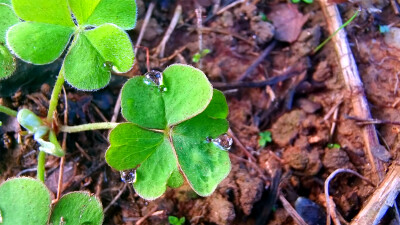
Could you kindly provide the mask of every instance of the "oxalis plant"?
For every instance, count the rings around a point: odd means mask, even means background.
[[[48,64],[65,54],[61,68],[51,96],[47,118],[40,118],[28,109],[22,109],[17,112],[4,106],[0,106],[0,111],[11,116],[16,116],[18,121],[40,145],[39,150],[37,172],[37,180],[26,178],[13,178],[0,185],[0,224],[29,224],[26,220],[35,217],[35,224],[101,224],[103,219],[102,207],[99,201],[86,192],[79,192],[66,194],[54,204],[50,203],[51,195],[43,183],[45,176],[45,159],[46,153],[62,158],[65,154],[57,139],[58,132],[79,132],[100,129],[112,129],[109,138],[111,144],[105,155],[107,163],[113,168],[120,171],[122,180],[131,183],[138,194],[149,201],[162,195],[168,186],[174,188],[181,186],[186,181],[200,196],[209,196],[228,174],[231,168],[228,152],[233,140],[226,134],[228,127],[228,107],[224,95],[219,91],[214,89],[203,72],[190,66],[177,64],[168,67],[163,72],[151,71],[142,76],[137,76],[127,81],[122,90],[121,98],[122,114],[128,123],[96,123],[74,126],[60,125],[54,118],[60,92],[65,81],[79,90],[93,91],[105,87],[109,82],[112,72],[128,72],[133,65],[134,57],[132,44],[125,30],[134,28],[136,21],[136,4],[134,0],[115,1],[111,0],[15,0],[11,1],[0,0],[0,65],[9,65],[0,67],[0,79],[9,76],[15,69],[14,56],[33,64]]]

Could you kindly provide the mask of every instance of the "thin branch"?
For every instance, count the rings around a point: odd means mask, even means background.
[[[280,194],[279,192],[279,198],[284,208],[297,224],[302,225],[307,225],[307,224],[304,220],[296,211],[293,207],[286,199],[281,192]]]
[[[268,46],[254,62],[245,72],[245,73],[240,76],[237,80],[240,81],[242,81],[251,75],[252,73],[258,66],[270,53],[275,47],[277,42],[278,41],[274,40]]]
[[[373,183],[358,173],[354,171],[349,169],[345,169],[341,168],[336,170],[328,176],[329,177],[325,180],[324,189],[326,201],[327,220],[325,224],[330,225],[331,221],[331,210],[332,212],[330,201],[329,190],[329,186],[330,182],[337,174],[342,173],[350,173],[359,177],[360,178],[373,186],[374,186]],[[334,220],[335,218],[335,224],[340,224],[340,222],[337,217],[333,217]]]
[[[225,90],[241,88],[255,88],[264,87],[268,85],[273,85],[291,78],[302,74],[298,71],[290,70],[281,75],[272,77],[268,79],[263,81],[253,82],[235,82],[231,83],[217,82],[212,82],[213,87],[219,89]]]
[[[149,5],[149,6],[146,13],[145,18],[142,25],[138,38],[136,42],[136,45],[140,45],[143,38],[145,32],[153,11],[155,6],[155,3],[152,1]],[[136,54],[138,47],[135,47],[135,54]]]
[[[170,24],[162,40],[156,49],[155,55],[159,54],[159,57],[162,58],[164,57],[165,47],[169,39],[177,24],[182,13],[182,9],[181,5],[177,5],[172,19],[171,20]]]
[[[369,198],[363,208],[353,220],[352,219],[351,225],[365,224],[374,225],[379,224],[380,220],[386,213],[386,212],[395,202],[400,190],[400,166],[397,161],[390,168],[385,178],[375,190],[373,194]]]
[[[104,210],[104,213],[106,213],[111,206],[115,204],[115,203],[120,197],[123,193],[127,187],[128,183],[125,183],[121,189],[118,193],[112,200]]]

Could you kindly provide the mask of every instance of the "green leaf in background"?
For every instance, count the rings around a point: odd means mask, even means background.
[[[0,44],[3,44],[3,46],[6,42],[6,33],[9,28],[10,27],[19,22],[19,20],[10,6],[5,4],[0,3]]]
[[[11,0],[0,0],[0,3],[5,3],[3,4],[11,5]]]
[[[16,68],[16,64],[14,59],[12,55],[8,50],[7,48],[0,44],[0,80],[8,77],[11,75],[12,75]]]
[[[118,27],[112,24],[105,24],[95,29],[84,32],[84,34],[88,39],[90,43],[98,52],[106,62],[111,62],[114,68],[114,71],[124,73],[122,72],[127,72],[132,68],[134,61],[134,57],[133,46],[127,33]]]
[[[129,30],[134,28],[136,24],[136,20],[137,14],[136,5],[135,1],[131,0],[121,0],[117,1],[113,0],[100,0],[96,6],[94,10],[83,24],[87,26],[98,26],[107,23],[111,23],[116,25],[120,27],[125,30]],[[88,11],[86,15],[89,15]],[[99,0],[93,1],[95,2]],[[89,1],[91,0],[84,0]]]
[[[3,183],[0,187],[0,209],[3,220],[2,225],[32,224],[39,225],[43,225],[47,224],[50,212],[51,198],[48,190],[44,184],[36,179],[28,178],[14,178]]]
[[[61,221],[64,221],[66,225],[70,224],[79,225],[85,224],[96,225],[101,225],[103,221],[104,217],[102,204],[97,197],[87,192],[74,192],[65,195],[60,199],[54,207],[50,220],[50,224],[51,223],[55,225],[62,224]]]
[[[123,0],[119,1],[103,0],[54,0],[50,1],[44,0],[13,0],[12,4],[17,15],[24,21],[13,26],[7,33],[7,43],[12,52],[24,61],[36,64],[47,64],[52,62],[62,55],[73,34],[74,38],[64,62],[65,79],[73,86],[82,90],[94,90],[102,88],[108,84],[111,77],[111,70],[120,73],[128,72],[132,67],[134,62],[133,46],[128,35],[123,29],[133,29],[136,23],[136,0]],[[75,25],[70,11],[71,9],[79,24]],[[1,33],[1,17],[4,13],[0,13],[0,35]]]
[[[65,0],[12,0],[12,5],[18,17],[19,17],[25,21],[31,21],[49,24],[62,25],[62,26],[73,27],[75,26],[72,20],[70,12],[68,8],[67,1]]]
[[[78,36],[76,43],[74,43],[65,59],[65,77],[68,82],[75,87],[82,90],[92,90],[99,89],[107,85],[111,77],[111,72],[112,68],[119,72],[127,72],[132,68],[134,61],[134,56],[132,44],[128,36],[125,32],[114,25],[110,24],[106,24],[92,30],[86,31]]]
[[[127,120],[140,126],[148,128],[161,129],[165,129],[166,125],[171,126],[193,117],[204,111],[212,97],[212,87],[204,73],[196,68],[189,66],[176,64],[167,68],[163,73],[163,83],[162,87],[158,87],[154,82],[147,80],[143,77],[136,77],[128,81],[124,86],[122,92],[122,113]],[[165,91],[159,89],[165,87]]]
[[[8,30],[7,37],[7,44],[14,53],[20,58],[28,62],[41,65],[42,64],[47,64],[57,59],[64,51],[70,39],[73,32],[73,28],[57,25],[33,22],[24,22],[15,25]]]
[[[5,5],[11,3],[8,1],[0,1],[0,80],[9,77],[14,72],[16,68],[15,61],[12,55],[9,51],[5,46],[6,40],[6,33],[9,28],[10,27],[19,22],[18,18],[15,14],[12,9],[9,5]]]

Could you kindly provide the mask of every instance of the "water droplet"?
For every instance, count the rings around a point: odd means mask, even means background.
[[[231,147],[233,143],[233,139],[228,135],[226,134],[224,134],[214,139],[207,137],[206,141],[209,143],[211,143],[211,142],[215,145],[222,150],[226,151],[230,150]]]
[[[0,223],[3,223],[3,219],[2,214],[0,209]]]
[[[66,223],[65,219],[62,217],[60,219],[59,225],[65,225]]]
[[[134,183],[136,180],[136,170],[132,169],[133,170],[120,171],[121,179],[123,182],[128,183]]]
[[[159,91],[162,92],[166,92],[167,91],[167,87],[164,85],[160,85],[159,87]]]
[[[113,64],[112,62],[108,61],[107,61],[103,63],[103,67],[110,71],[112,70]]]
[[[154,70],[151,70],[145,74],[145,78],[147,79],[147,82],[151,82],[158,86],[161,86],[163,83],[163,77],[162,72]],[[146,83],[146,79],[145,82],[146,84],[150,84],[151,83]]]

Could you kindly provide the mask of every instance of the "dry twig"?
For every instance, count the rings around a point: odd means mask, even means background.
[[[112,200],[109,204],[104,210],[104,213],[106,213],[111,206],[115,204],[115,203],[120,197],[122,195],[126,188],[128,183],[125,183],[121,189],[118,193]]]
[[[398,195],[400,190],[400,166],[396,161],[390,168],[385,178],[378,187],[373,194],[368,200],[364,207],[352,221],[350,225],[357,225],[362,224],[375,225],[379,223],[381,219],[385,214],[388,209],[393,206]]]
[[[360,78],[355,60],[348,43],[345,30],[341,29],[332,39],[338,56],[339,64],[342,70],[342,74],[344,78],[346,86],[352,95],[351,99],[354,112],[356,116],[367,119],[372,117],[371,116],[367,100],[364,93],[363,84]],[[365,152],[372,167],[373,172],[378,176],[373,179],[376,184],[383,179],[385,171],[383,161],[389,161],[390,155],[379,142],[374,125],[365,125],[362,129],[365,147]],[[325,15],[330,33],[336,32],[342,24],[342,21],[338,10],[335,4],[329,4],[327,0],[320,0],[321,7]]]
[[[279,192],[279,198],[284,208],[297,224],[302,225],[307,225],[307,224],[304,220],[296,211],[293,207],[286,199],[281,192],[280,194]]]
[[[155,54],[162,58],[164,57],[165,47],[169,39],[177,24],[182,13],[182,9],[181,5],[177,5],[173,17],[167,30],[164,35],[163,39],[162,40],[156,49]]]
[[[324,188],[325,195],[326,201],[327,220],[326,223],[328,225],[330,225],[331,220],[331,216],[334,221],[334,224],[339,225],[340,225],[340,223],[339,219],[336,214],[335,208],[333,207],[331,207],[331,200],[329,194],[329,186],[330,182],[337,174],[342,173],[350,173],[357,176],[372,185],[373,185],[370,181],[358,173],[354,171],[349,169],[345,169],[341,168],[342,169],[338,169],[331,173],[325,181]]]

